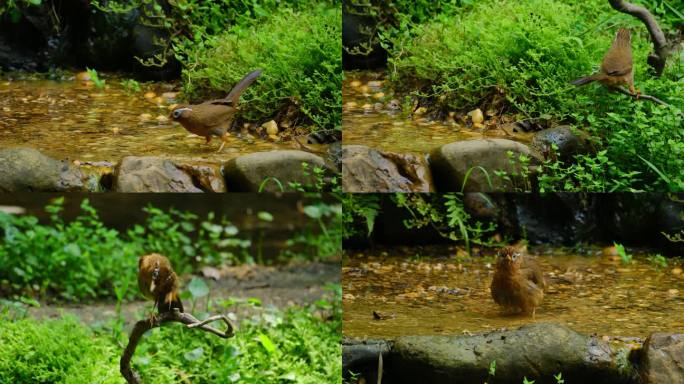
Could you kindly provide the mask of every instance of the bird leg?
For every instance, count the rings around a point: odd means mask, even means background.
[[[222,143],[217,151],[217,153],[220,153],[223,149],[227,141],[226,142],[228,135],[229,137],[229,133],[226,132],[226,133],[221,136]]]

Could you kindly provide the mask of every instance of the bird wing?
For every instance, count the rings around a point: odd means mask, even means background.
[[[610,76],[621,76],[629,74],[632,70],[632,56],[631,47],[629,41],[623,41],[616,39],[604,57],[601,66],[601,71]]]

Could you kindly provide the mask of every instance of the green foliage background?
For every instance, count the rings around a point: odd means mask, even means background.
[[[603,0],[571,1],[544,0],[516,1],[487,0],[482,1],[444,1],[432,8],[420,2],[409,5],[396,1],[373,8],[377,15],[392,14],[380,31],[380,41],[390,53],[388,72],[395,87],[401,92],[414,94],[440,111],[466,111],[483,106],[495,106],[498,112],[516,115],[518,119],[543,118],[559,124],[568,123],[591,132],[597,142],[598,153],[578,156],[572,165],[549,161],[540,168],[540,190],[600,191],[623,190],[684,190],[684,125],[681,115],[684,110],[684,56],[680,50],[671,55],[662,78],[653,77],[645,60],[652,47],[647,31],[641,22],[628,15],[616,12]],[[631,27],[636,86],[644,93],[658,97],[672,106],[665,107],[646,101],[637,101],[595,85],[577,88],[569,84],[571,80],[591,73],[596,70],[618,27]],[[670,39],[679,37],[684,26],[684,3],[661,1],[639,1],[653,11]]]

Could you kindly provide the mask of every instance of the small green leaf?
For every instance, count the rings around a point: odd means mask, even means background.
[[[322,217],[322,213],[321,209],[317,206],[311,205],[304,207],[304,213],[308,216],[313,219],[318,219]]]
[[[272,214],[268,212],[264,211],[260,211],[257,215],[258,218],[263,221],[272,222],[273,220],[274,219]]]
[[[184,354],[184,358],[188,361],[196,361],[200,359],[203,355],[204,354],[204,350],[202,347],[198,347]]]
[[[208,295],[209,289],[207,285],[204,280],[196,277],[191,280],[188,286],[188,289],[192,295],[193,298],[199,298]]]
[[[276,347],[275,345],[268,336],[262,333],[261,332],[258,336],[261,344],[268,353],[271,354],[276,351]]]

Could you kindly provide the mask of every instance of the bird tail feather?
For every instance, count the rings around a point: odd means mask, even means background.
[[[581,86],[590,83],[596,80],[593,76],[586,76],[588,77],[583,77],[572,81],[569,83],[574,85]]]
[[[232,103],[233,106],[237,106],[241,93],[250,85],[261,75],[262,71],[261,69],[256,69],[258,70],[253,71],[248,74],[237,84],[233,88],[230,92],[225,99]]]
[[[184,308],[177,291],[172,291],[167,294],[164,299],[164,302],[159,305],[159,309],[160,313],[163,312],[167,312],[173,310],[174,308],[178,308],[180,312],[184,312]]]

